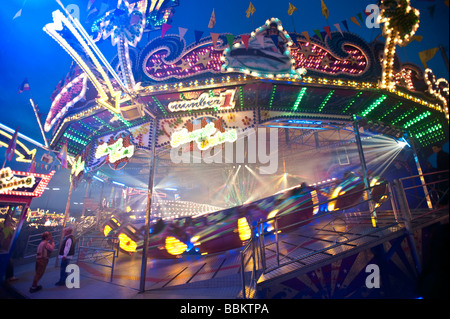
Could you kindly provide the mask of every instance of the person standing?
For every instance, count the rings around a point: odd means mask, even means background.
[[[70,262],[74,254],[75,250],[75,239],[73,235],[73,228],[69,227],[64,229],[64,237],[61,246],[60,245],[59,257],[61,260],[61,264],[60,277],[59,281],[54,284],[60,286],[66,285],[65,284],[68,274],[66,273],[66,269]]]
[[[439,205],[442,206],[448,205],[449,201],[449,171],[448,173],[449,167],[449,154],[443,151],[441,145],[434,144],[432,147],[433,152],[436,154],[437,166],[436,170],[439,172],[437,178],[439,182],[437,186],[440,193]]]
[[[42,241],[38,246],[37,251],[35,271],[35,275],[30,289],[30,293],[36,292],[42,289],[42,286],[37,284],[42,277],[46,269],[49,259],[51,252],[55,249],[55,245],[54,241],[50,232],[44,232],[42,235]]]

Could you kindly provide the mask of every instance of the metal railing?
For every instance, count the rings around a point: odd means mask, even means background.
[[[115,237],[89,236],[83,236],[79,238],[78,247],[78,254],[77,263],[80,262],[87,263],[104,267],[111,269],[110,274],[110,282],[112,282],[114,270],[115,262],[119,252],[119,238]]]
[[[315,204],[304,208],[298,211],[268,219],[259,223],[260,251],[263,271],[266,273],[287,265],[300,262],[305,259],[345,245],[349,246],[353,242],[364,237],[372,235],[385,229],[397,225],[397,218],[394,207],[391,211],[393,214],[377,214],[378,208],[372,211],[368,208],[375,205],[370,205],[370,200],[362,197],[359,203],[343,209],[315,215],[311,218],[299,221],[299,225],[321,220],[326,223],[318,230],[333,233],[338,236],[335,241],[328,242],[329,245],[317,250],[311,250],[305,253],[298,253],[303,248],[301,243],[289,251],[281,254],[280,249],[281,234],[284,229],[279,227],[279,220],[291,214],[300,214],[304,211],[338,200],[350,197],[358,193],[365,192],[375,186],[361,190],[353,191],[321,203]],[[263,233],[263,223],[271,222],[274,226],[272,233],[275,237],[273,241],[266,242],[267,232]],[[344,224],[345,230],[336,231],[334,223],[338,220]],[[275,257],[275,264],[266,262],[268,254],[271,258]],[[387,191],[384,195],[391,199],[391,188],[387,187]],[[343,217],[343,212],[354,212]],[[295,225],[289,225],[290,228]],[[376,223],[376,227],[372,226]]]
[[[399,199],[403,201],[403,205],[406,212],[412,220],[418,218],[417,214],[411,215],[411,212],[423,212],[428,215],[428,211],[433,211],[443,204],[443,201],[446,197],[448,204],[449,188],[449,170],[441,171],[405,177],[398,180],[394,181],[395,186],[399,189],[401,195]]]
[[[412,236],[412,223],[422,217],[436,212],[443,197],[448,196],[448,171],[437,172],[406,177],[387,184],[386,193],[387,198],[383,204],[376,207],[369,203],[370,199],[361,200],[356,206],[326,213],[318,214],[309,219],[298,221],[299,225],[313,222],[321,219],[328,218],[317,231],[325,231],[337,235],[336,239],[320,249],[311,250],[305,253],[295,254],[302,247],[302,243],[282,255],[280,248],[280,241],[284,238],[278,223],[280,218],[283,218],[290,214],[300,214],[305,210],[314,208],[355,194],[355,192],[347,193],[327,201],[312,205],[291,213],[260,221],[256,228],[256,234],[241,252],[241,270],[245,270],[245,266],[252,259],[255,266],[251,276],[256,275],[260,266],[262,272],[267,273],[289,264],[298,263],[302,264],[302,260],[309,258],[344,245],[350,245],[363,237],[370,237],[389,228],[393,230],[403,229],[411,246],[416,268],[420,273],[420,263]],[[245,299],[248,295],[246,289],[256,289],[255,285],[258,278],[253,278],[249,281],[242,275],[242,294]],[[272,223],[274,229],[270,232],[264,231],[263,225],[269,222]],[[275,258],[275,262],[268,264],[268,258]],[[376,187],[374,186],[363,190],[363,192]],[[255,255],[259,257],[255,264]],[[439,180],[438,176],[445,176]],[[269,237],[267,244],[265,237]]]
[[[241,274],[242,284],[242,298],[245,299],[252,298],[256,291],[256,283],[258,276],[259,264],[257,255],[258,251],[256,248],[257,244],[257,237],[255,236],[255,232],[252,231],[252,236],[251,238],[240,252],[241,266],[240,270]],[[250,264],[251,269],[249,270],[249,274],[246,273],[247,267]]]
[[[42,235],[44,232],[40,233],[31,235],[28,236],[26,246],[25,246],[23,258],[27,259],[28,258],[35,257],[37,253],[37,248],[39,244],[42,240]],[[61,232],[61,228],[56,230],[50,231],[50,232],[52,236],[55,241],[55,247],[59,247],[59,240]]]

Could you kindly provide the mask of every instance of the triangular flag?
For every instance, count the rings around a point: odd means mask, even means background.
[[[360,24],[354,16],[350,18],[352,22],[353,22],[360,27],[362,26]]]
[[[168,24],[164,23],[163,22],[162,27],[161,37],[162,39],[167,31],[168,30],[173,26]]]
[[[199,42],[204,32],[205,31],[195,30],[194,29],[195,39],[196,43]]]
[[[321,41],[323,41],[322,34],[321,36],[320,30],[316,29],[312,31],[314,31],[314,32],[318,37]]]
[[[333,25],[336,27],[336,28],[341,34],[343,37],[343,34],[340,27],[339,23],[337,23]]]
[[[350,32],[348,26],[348,24],[346,20],[343,20],[341,23],[343,24],[347,31],[348,32]]]
[[[302,34],[306,39],[308,43],[311,43],[310,37],[308,31],[304,31],[303,33],[302,31]]]
[[[33,156],[32,161],[29,166],[27,172],[30,173],[35,173],[36,164],[35,160],[35,156]]]
[[[93,4],[96,0],[89,0],[88,3],[87,7],[87,11],[89,11],[89,10]]]
[[[411,41],[415,41],[413,40],[420,42],[422,41],[423,37],[423,36],[418,35],[414,35],[411,37]]]
[[[251,14],[252,16],[256,10],[251,1],[248,8],[246,11],[246,17],[249,18]]]
[[[241,35],[241,38],[245,46],[246,50],[248,50],[249,38],[251,37],[247,34],[243,34],[245,35]]]
[[[22,10],[21,8],[15,15],[13,18],[13,20],[21,16]]]
[[[324,0],[321,0],[321,3],[322,13],[327,20],[329,16],[329,11],[324,2],[322,1]]]
[[[329,26],[325,26],[324,29],[326,32],[326,33],[330,38],[331,39],[332,38],[330,28]]]
[[[419,52],[419,56],[424,68],[427,68],[427,62],[432,59],[439,49],[440,48],[436,47],[423,51]]]
[[[179,27],[178,28],[179,32],[179,36],[182,38],[184,38],[184,36],[186,33],[188,29],[187,28]]]
[[[61,162],[61,166],[67,169],[67,142],[66,142],[61,149],[57,156],[57,157]]]
[[[257,36],[256,34],[256,38],[261,47],[263,48],[265,47],[264,40],[264,35],[260,34],[258,34]]]
[[[18,94],[22,93],[24,91],[30,90],[30,86],[28,82],[27,78],[25,78],[21,85],[20,85],[18,90]]]
[[[297,34],[295,33],[289,33],[289,35],[291,38],[294,44],[297,44]]]
[[[216,22],[214,9],[214,7],[209,21],[208,28],[212,28],[214,27]]]
[[[361,24],[364,24],[364,21],[361,13],[358,13],[357,16],[361,22]]]
[[[291,16],[296,10],[297,12],[297,8],[289,2],[288,15],[290,15]]]
[[[14,155],[16,147],[16,144],[18,132],[18,127],[17,127],[15,132],[11,138],[5,153],[5,157],[7,161],[11,161]]]
[[[232,34],[226,34],[227,41],[230,48],[231,50],[232,48],[234,39],[234,35]]]
[[[278,41],[279,43],[278,39],[278,35],[272,35],[270,36],[272,40],[276,47],[278,47]]]
[[[433,5],[432,5],[427,8],[429,12],[430,16],[433,20],[434,16],[434,14],[436,6],[435,4]]]
[[[216,45],[218,40],[219,34],[220,33],[210,33],[211,37],[213,41],[213,47],[215,48]]]

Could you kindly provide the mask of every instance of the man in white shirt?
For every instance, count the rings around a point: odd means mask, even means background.
[[[65,282],[68,275],[66,269],[75,252],[75,239],[73,235],[73,228],[68,227],[64,229],[64,236],[63,241],[60,247],[59,256],[61,260],[60,280],[54,285],[61,286],[65,285]]]

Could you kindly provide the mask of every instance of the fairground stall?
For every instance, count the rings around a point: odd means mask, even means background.
[[[10,255],[19,236],[23,223],[27,216],[30,205],[33,199],[41,196],[55,172],[53,170],[48,174],[43,174],[15,171],[8,167],[0,169],[0,259],[0,279],[4,280],[5,271],[9,261]]]
[[[407,35],[399,31],[394,23],[385,23],[385,43],[378,41],[367,43],[357,35],[347,32],[329,32],[309,38],[299,33],[287,33],[280,19],[270,18],[258,28],[241,35],[219,34],[202,38],[188,46],[180,34],[166,34],[147,40],[141,35],[149,22],[147,1],[133,2],[119,1],[119,7],[104,14],[88,32],[64,10],[53,12],[53,21],[43,28],[76,62],[65,85],[55,97],[45,124],[45,131],[52,131],[51,148],[57,151],[67,149],[72,172],[71,189],[85,179],[89,188],[89,196],[102,234],[119,236],[122,249],[131,253],[142,250],[144,257],[173,258],[189,253],[208,254],[242,246],[251,236],[250,228],[260,219],[273,218],[302,207],[315,207],[294,220],[280,219],[277,225],[266,224],[266,228],[281,227],[287,232],[291,224],[300,223],[313,215],[349,207],[363,196],[372,197],[372,208],[383,205],[385,185],[366,194],[367,188],[410,175],[421,174],[423,168],[418,153],[435,143],[448,140],[448,81],[434,77],[432,70],[401,62],[395,53],[396,45],[407,43],[418,27],[418,17],[412,21]],[[94,42],[110,37],[117,48],[118,55],[109,63]],[[349,190],[360,190],[355,198],[335,199]],[[292,200],[290,204],[278,208],[284,197]],[[372,225],[377,226],[376,216],[372,217]]]

